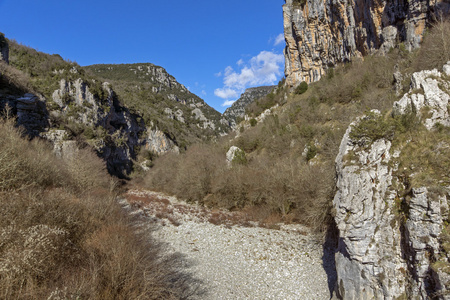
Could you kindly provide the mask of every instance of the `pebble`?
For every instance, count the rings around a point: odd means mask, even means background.
[[[253,227],[215,225],[193,215],[188,215],[178,218],[178,224],[155,222],[155,216],[150,216],[153,236],[165,246],[167,253],[174,253],[181,254],[187,262],[185,271],[200,281],[206,293],[192,299],[306,299],[330,299],[336,276],[332,251],[324,251],[320,238],[311,234],[303,234],[309,230],[301,225],[286,225],[280,224],[280,229],[272,229]],[[190,214],[193,210],[187,209],[185,213]],[[170,198],[171,202],[175,201],[179,204],[178,200]],[[164,195],[165,199],[169,197]]]

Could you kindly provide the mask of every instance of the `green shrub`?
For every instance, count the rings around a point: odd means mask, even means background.
[[[382,115],[374,111],[370,111],[363,117],[360,120],[356,125],[352,125],[352,129],[350,133],[350,138],[358,143],[358,144],[363,145],[375,141],[379,139],[384,138],[391,140],[393,139],[395,130],[395,126],[393,123],[391,118],[387,119]]]
[[[298,95],[300,95],[306,92],[308,88],[308,84],[304,81],[302,81],[295,89],[294,93]]]
[[[250,125],[253,127],[257,125],[257,120],[255,118],[251,118],[253,119],[250,119]]]
[[[234,157],[232,161],[233,164],[243,165],[247,164],[247,159],[244,151],[239,149],[235,152]]]

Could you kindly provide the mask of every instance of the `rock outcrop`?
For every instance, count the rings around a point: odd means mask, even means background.
[[[88,142],[107,163],[108,170],[112,173],[122,175],[127,174],[132,171],[133,161],[137,156],[137,149],[143,148],[158,155],[171,151],[178,151],[177,145],[161,131],[147,127],[140,116],[132,113],[125,107],[121,105],[108,83],[102,83],[101,91],[102,98],[91,92],[88,84],[80,79],[71,82],[63,79],[60,82],[60,88],[53,93],[53,101],[59,107],[50,114],[62,115],[77,123],[82,124],[88,128]],[[56,152],[64,152],[64,146],[68,143],[59,139],[54,143]]]
[[[245,115],[245,108],[251,103],[256,100],[264,97],[276,88],[276,86],[260,86],[262,87],[247,88],[243,94],[241,94],[240,98],[233,103],[230,107],[226,109],[223,115],[228,121],[230,125],[233,129],[236,129],[236,120],[240,118],[243,119]]]
[[[9,48],[8,43],[3,33],[0,33],[0,61],[4,61],[7,63],[9,63]]]
[[[400,136],[379,138],[372,141],[362,141],[352,138],[352,132],[367,116],[354,122],[347,130],[341,143],[339,153],[336,159],[337,181],[337,192],[333,201],[333,212],[339,233],[338,246],[335,258],[338,277],[336,293],[342,299],[450,299],[449,236],[446,232],[448,224],[450,193],[450,183],[448,179],[448,169],[443,171],[442,175],[434,174],[439,167],[427,168],[429,161],[420,161],[421,166],[410,162],[411,154],[406,151],[411,140],[402,140]],[[436,70],[418,72],[413,75],[411,91],[394,105],[394,115],[402,117],[407,114],[415,114],[420,123],[426,126],[424,135],[431,131],[436,134],[439,126],[449,126],[450,62],[448,62],[443,73]],[[431,145],[433,156],[442,164],[448,160],[450,140],[445,134],[439,141],[439,145]],[[372,115],[382,118],[375,110]],[[419,149],[419,154],[427,149]]]
[[[284,30],[286,43],[285,54],[285,66],[286,84],[290,86],[297,86],[301,81],[311,82],[319,80],[325,73],[328,68],[334,66],[338,63],[349,61],[355,57],[360,57],[378,51],[382,53],[386,52],[402,43],[406,50],[410,50],[418,47],[426,28],[430,21],[450,12],[450,4],[444,0],[379,1],[371,0],[344,0],[340,1],[328,0],[287,0],[283,7],[284,19]]]

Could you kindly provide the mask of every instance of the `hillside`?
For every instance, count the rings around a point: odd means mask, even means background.
[[[174,140],[182,147],[203,140],[213,138],[228,132],[229,128],[225,119],[216,111],[208,105],[200,98],[190,92],[163,68],[149,63],[139,64],[97,65],[83,67],[88,73],[112,84],[119,99],[129,108],[141,115],[147,126],[154,126],[164,132]]]
[[[231,127],[234,129],[239,122],[239,120],[244,119],[246,107],[256,100],[264,97],[274,90],[276,86],[262,86],[260,87],[248,88],[230,107],[226,109],[223,115],[229,122]]]
[[[53,142],[56,150],[60,155],[88,145],[96,150],[100,157],[104,158],[110,173],[125,177],[134,171],[140,172],[139,164],[146,168],[152,164],[152,160],[157,156],[170,151],[184,151],[186,147],[196,142],[214,139],[230,130],[228,124],[222,116],[203,101],[180,84],[162,68],[149,64],[121,65],[101,65],[82,68],[78,64],[64,60],[58,55],[49,55],[11,41],[3,40],[2,47],[3,58],[10,63],[2,65],[2,83],[0,103],[2,110],[7,103],[17,116],[19,124],[24,126],[28,134],[47,138]]]

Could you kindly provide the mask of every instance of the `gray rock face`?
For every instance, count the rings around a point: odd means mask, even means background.
[[[449,259],[443,255],[442,249],[444,241],[441,237],[444,224],[448,217],[448,202],[450,198],[450,188],[446,186],[447,192],[436,194],[426,186],[410,186],[398,171],[397,159],[403,155],[401,149],[393,149],[391,141],[382,138],[362,147],[350,138],[351,125],[344,136],[336,159],[337,181],[337,192],[333,201],[335,219],[339,232],[339,239],[336,257],[336,268],[338,276],[336,292],[341,299],[396,299],[401,296],[407,299],[450,299],[448,287],[450,280],[447,269],[436,267],[435,262],[440,259],[446,267]],[[450,82],[437,70],[417,72],[413,76],[413,84],[410,92],[393,106],[397,113],[406,113],[408,105],[414,103],[420,116],[421,108],[427,107],[429,118],[422,117],[422,122],[430,130],[436,122],[447,125],[450,120],[448,113],[448,87]],[[418,91],[418,86],[424,90],[424,96]],[[358,124],[358,119],[352,125]],[[447,114],[443,111],[444,106]]]
[[[247,88],[243,94],[241,94],[240,98],[233,103],[231,107],[227,108],[223,114],[223,115],[228,121],[230,126],[234,129],[236,128],[236,118],[244,118],[245,114],[245,109],[249,104],[258,99],[264,97],[272,91],[277,86],[260,86],[262,87]]]
[[[412,90],[417,91],[422,91],[419,93],[405,94],[401,99],[394,104],[394,108],[397,112],[402,114],[413,107],[420,113],[420,110],[426,106],[429,110],[429,117],[424,120],[425,125],[429,130],[438,123],[439,123],[445,126],[450,126],[450,118],[449,111],[450,97],[447,91],[450,89],[450,85],[449,81],[442,78],[443,75],[438,70],[434,69],[435,70],[417,72],[412,75]],[[450,61],[442,68],[448,77],[450,73]]]
[[[235,146],[231,146],[227,152],[226,155],[226,159],[228,166],[231,166],[231,164],[235,158],[239,153],[244,153],[244,151],[240,149],[241,148]]]
[[[9,63],[9,48],[8,43],[3,33],[0,33],[0,61],[4,61],[7,63]]]
[[[0,98],[0,112],[9,107],[11,114],[17,116],[17,125],[21,126],[25,131],[25,133],[33,137],[37,136],[49,126],[48,117],[48,113],[45,102],[34,94],[28,93],[24,94],[2,94]]]
[[[179,149],[172,140],[167,137],[162,131],[158,130],[151,130],[149,127],[147,130],[147,135],[145,143],[145,149],[151,151],[156,154],[159,155],[169,152],[173,152],[178,153]]]
[[[377,51],[384,53],[401,43],[409,50],[419,47],[425,29],[429,21],[433,18],[433,14],[448,13],[450,9],[450,4],[443,0],[382,1],[366,0],[307,0],[303,7],[294,0],[287,0],[283,7],[285,40],[286,40],[285,57],[285,67],[286,83],[290,86],[297,86],[301,81],[311,82],[319,80],[325,73],[326,69],[339,63],[348,61],[355,57],[360,57]]]
[[[137,154],[135,149],[142,147],[157,154],[161,154],[170,151],[178,151],[178,147],[165,134],[158,130],[153,130],[146,127],[142,120],[138,121],[138,116],[133,114],[119,103],[108,83],[104,83],[102,87],[105,97],[104,99],[98,99],[95,95],[90,92],[89,87],[86,83],[79,79],[74,82],[68,82],[64,79],[60,81],[60,88],[52,93],[53,100],[69,118],[76,122],[92,128],[102,128],[108,135],[95,137],[88,142],[94,147],[101,157],[105,159],[107,163],[108,170],[115,174],[128,174],[132,169],[132,160],[135,159]],[[58,152],[59,148],[54,148]]]

